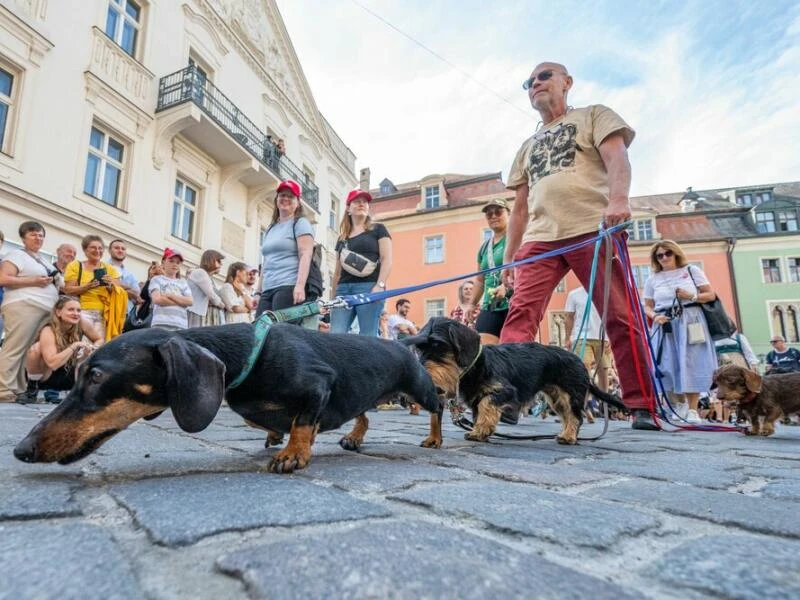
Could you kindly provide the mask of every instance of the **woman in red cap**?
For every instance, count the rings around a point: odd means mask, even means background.
[[[263,238],[262,249],[262,289],[257,310],[257,316],[268,310],[276,310],[314,300],[316,297],[307,297],[306,287],[314,246],[314,231],[310,222],[305,218],[301,201],[301,186],[296,181],[289,179],[278,184],[271,224]],[[317,329],[317,316],[304,319],[303,326],[312,329]]]
[[[348,194],[346,202],[346,213],[341,222],[339,239],[336,246],[337,260],[332,284],[334,297],[362,293],[379,292],[386,289],[386,283],[392,267],[392,243],[390,234],[384,225],[373,222],[369,214],[369,204],[373,199],[367,191],[355,189]],[[351,310],[339,308],[333,310],[331,316],[331,329],[333,333],[347,333],[354,319],[358,319],[359,335],[378,336],[378,325],[385,302],[381,301],[358,306]]]

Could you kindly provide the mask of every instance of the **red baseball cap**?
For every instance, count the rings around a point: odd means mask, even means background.
[[[357,198],[363,196],[367,202],[371,202],[373,199],[371,195],[367,191],[359,189],[354,189],[348,193],[346,201],[346,205],[348,205]]]
[[[177,256],[183,263],[184,259],[180,251],[166,247],[162,256],[162,260],[164,260]]]
[[[298,198],[302,197],[301,196],[301,188],[300,184],[296,181],[292,179],[288,179],[279,183],[277,187],[276,194],[284,190],[288,190],[292,193]]]

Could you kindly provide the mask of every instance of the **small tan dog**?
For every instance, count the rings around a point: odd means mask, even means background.
[[[769,436],[775,432],[775,421],[783,415],[787,416],[800,411],[800,372],[768,375],[764,377],[755,372],[736,365],[725,365],[714,372],[711,389],[716,391],[717,398],[724,402],[737,404],[739,413],[745,415],[751,423],[751,427],[747,434]]]

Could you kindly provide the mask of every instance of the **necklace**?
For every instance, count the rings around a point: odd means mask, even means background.
[[[567,105],[566,109],[564,114],[557,118],[552,120],[551,123],[566,116],[569,112],[573,110],[574,107],[570,106],[572,105]],[[543,124],[542,120],[538,121],[535,133],[538,133],[541,128],[542,128]]]

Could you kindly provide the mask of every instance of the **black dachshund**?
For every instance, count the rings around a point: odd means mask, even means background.
[[[307,466],[317,432],[335,429],[357,417],[353,431],[339,442],[346,449],[358,449],[368,425],[364,412],[377,405],[382,398],[402,392],[433,413],[440,415],[443,408],[430,377],[407,348],[394,342],[362,336],[323,334],[284,324],[273,325],[252,370],[239,387],[225,391],[242,371],[254,345],[254,328],[246,323],[169,332],[162,329],[147,329],[124,334],[95,351],[80,368],[75,385],[66,399],[42,420],[13,451],[20,461],[69,463],[86,456],[111,437],[140,418],[151,419],[170,407],[179,426],[189,432],[201,431],[213,421],[223,399],[250,424],[274,432],[290,432],[289,444],[274,456],[268,468],[275,472],[289,472]],[[428,439],[422,445],[439,446]]]
[[[545,393],[550,404],[562,418],[562,430],[555,439],[562,444],[576,444],[586,399],[589,392],[610,405],[624,409],[624,405],[615,397],[603,392],[593,384],[581,359],[576,355],[561,348],[533,343],[517,343],[481,346],[479,334],[454,320],[437,317],[431,319],[416,336],[403,339],[403,343],[417,348],[420,360],[430,374],[436,386],[450,397],[460,396],[473,412],[474,429],[464,437],[476,441],[486,441],[495,431],[503,408],[517,415],[521,407],[532,402],[536,393],[541,391]],[[431,437],[441,435],[432,428]],[[430,420],[434,426],[434,414]]]

